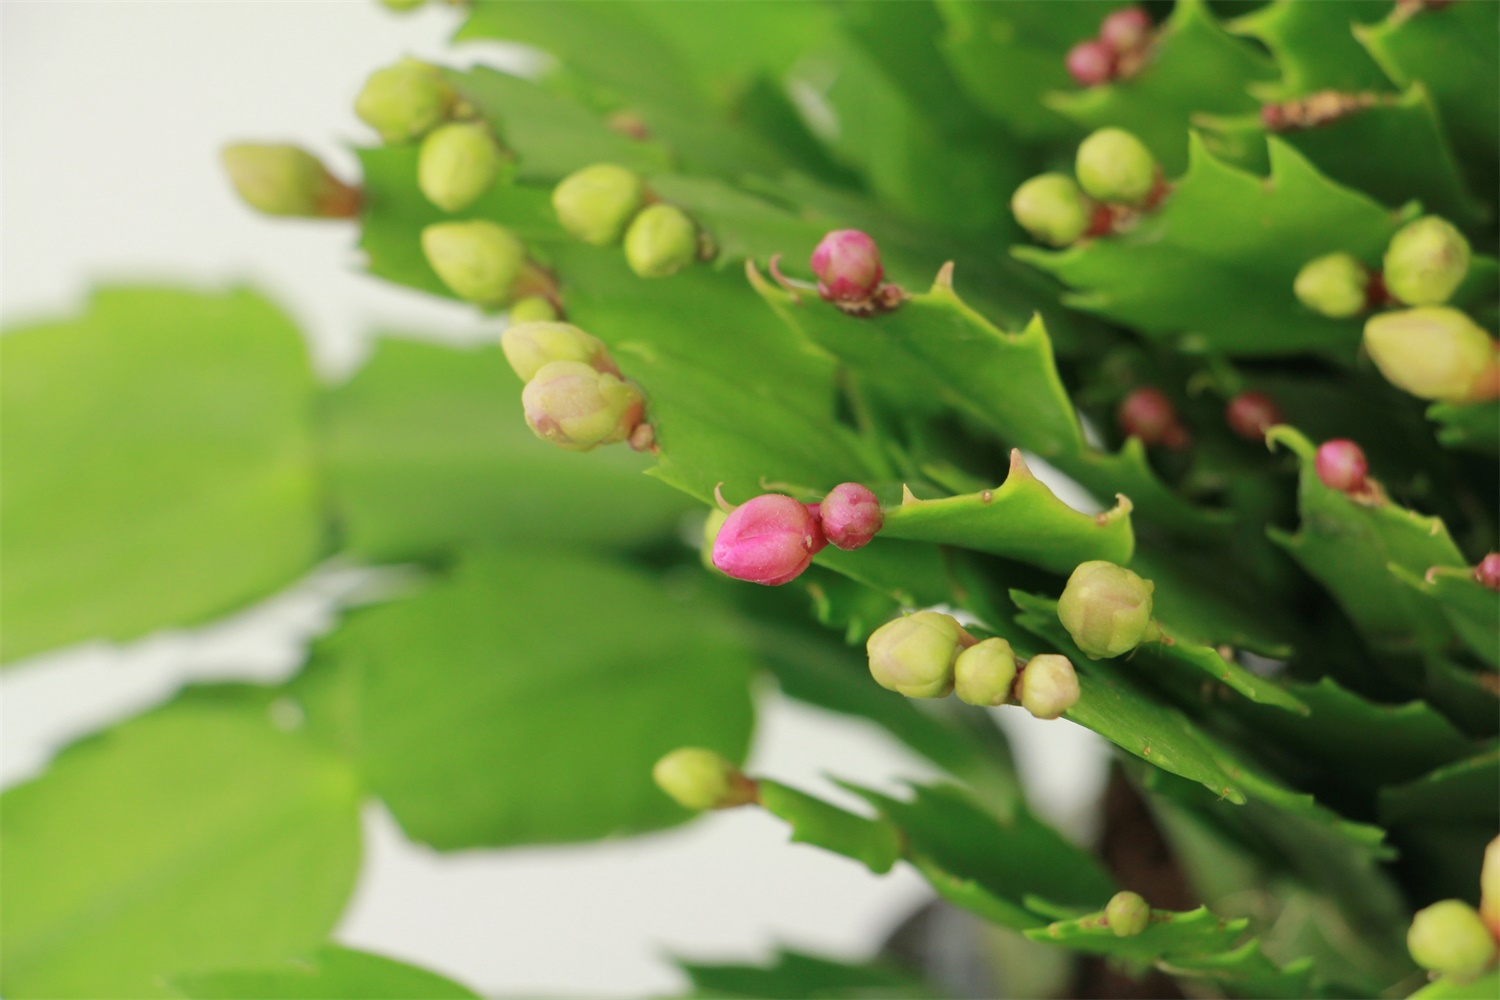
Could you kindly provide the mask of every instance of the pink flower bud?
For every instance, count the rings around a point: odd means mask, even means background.
[[[1118,53],[1124,53],[1139,49],[1146,43],[1152,28],[1152,21],[1144,9],[1136,5],[1117,10],[1106,17],[1101,23],[1099,36],[1101,41]]]
[[[1117,412],[1117,420],[1122,431],[1128,436],[1135,436],[1148,446],[1162,445],[1171,448],[1179,448],[1187,444],[1188,436],[1180,422],[1175,407],[1166,395],[1154,387],[1145,387],[1134,391],[1122,401]]]
[[[1355,442],[1345,439],[1336,439],[1325,442],[1318,447],[1315,458],[1315,468],[1320,481],[1329,488],[1346,492],[1356,492],[1365,488],[1369,465],[1362,450]]]
[[[837,230],[826,234],[811,256],[811,268],[818,277],[818,292],[824,300],[836,302],[860,302],[870,299],[878,289],[884,276],[877,246],[871,237],[859,230]]]
[[[1235,396],[1226,406],[1225,414],[1228,425],[1235,434],[1250,441],[1262,441],[1268,428],[1283,422],[1283,416],[1275,400],[1265,393],[1254,391],[1246,391]]]
[[[777,494],[765,494],[752,499],[731,512],[720,529],[713,545],[712,561],[719,570],[736,579],[773,586],[789,582],[807,569],[813,555],[826,543],[821,527],[805,505],[790,497]]]
[[[844,483],[831,490],[817,508],[824,536],[839,549],[854,550],[868,544],[883,525],[883,516],[878,501],[872,491],[859,483]]]
[[[1091,39],[1078,43],[1066,55],[1066,69],[1076,82],[1085,87],[1094,87],[1105,83],[1114,77],[1116,65],[1116,52],[1110,45],[1098,40]]]
[[[1500,553],[1489,553],[1479,564],[1474,567],[1473,576],[1476,581],[1494,591],[1500,592]],[[1500,860],[1496,861],[1496,867],[1500,870]]]

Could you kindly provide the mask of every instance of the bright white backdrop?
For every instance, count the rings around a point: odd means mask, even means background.
[[[416,296],[362,277],[353,267],[353,234],[347,227],[262,220],[235,203],[217,169],[216,149],[232,139],[292,140],[310,146],[348,175],[356,172],[346,144],[367,139],[349,107],[366,73],[405,54],[466,63],[481,59],[524,65],[528,52],[496,46],[445,47],[456,16],[440,6],[399,18],[370,0],[95,2],[0,0],[0,313],[6,323],[73,310],[96,281],[163,279],[214,285],[248,280],[273,296],[302,323],[322,371],[335,378],[359,364],[369,330],[394,329],[450,340],[486,339],[496,332],[466,309]],[[367,858],[356,897],[335,935],[343,942],[427,965],[489,993],[621,996],[671,992],[683,984],[665,955],[754,961],[781,943],[840,957],[867,957],[887,931],[931,894],[908,868],[877,879],[851,862],[786,842],[782,825],[751,809],[717,815],[675,832],[605,845],[439,855],[406,842],[383,811],[367,815]],[[187,678],[281,678],[297,667],[307,640],[333,625],[337,606],[371,582],[366,571],[330,565],[281,596],[214,627],[154,636],[120,648],[95,645],[48,655],[0,674],[0,782],[8,786],[37,772],[62,742],[163,700]],[[752,762],[755,769],[839,799],[826,773],[887,789],[931,773],[925,764],[874,728],[767,695]],[[1039,724],[1014,711],[1003,715],[1042,811],[1078,836],[1088,835],[1087,808],[1102,782],[1103,757],[1091,735],[1068,723]]]

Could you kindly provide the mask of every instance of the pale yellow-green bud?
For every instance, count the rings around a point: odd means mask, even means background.
[[[237,143],[226,147],[221,152],[222,163],[240,197],[253,208],[272,216],[315,218],[347,218],[357,214],[360,202],[360,191],[336,179],[315,156],[300,147],[284,144]]]
[[[421,233],[421,243],[427,260],[442,281],[461,299],[487,306],[499,306],[508,301],[513,286],[526,265],[525,245],[507,229],[486,220],[429,224]]]
[[[1036,240],[1054,246],[1071,245],[1084,235],[1092,221],[1092,208],[1073,179],[1061,173],[1048,173],[1030,179],[1017,188],[1011,200],[1012,212],[1018,223]]]
[[[1293,293],[1303,305],[1317,313],[1332,318],[1350,318],[1366,311],[1370,274],[1363,264],[1351,255],[1344,253],[1333,253],[1314,259],[1303,266],[1294,280]]]
[[[613,164],[597,164],[577,171],[560,182],[554,190],[552,200],[559,219],[564,228],[582,241],[599,246],[611,245],[619,241],[627,226],[644,205],[646,190],[642,178],[632,170]]]
[[[1372,316],[1364,328],[1364,345],[1373,362],[1390,383],[1421,399],[1460,403],[1492,398],[1497,342],[1463,312],[1447,307],[1424,307]]]
[[[580,361],[598,370],[619,374],[611,359],[606,345],[597,338],[570,324],[558,322],[513,322],[501,335],[501,345],[508,362],[522,381],[531,381],[545,365],[555,361]]]
[[[1474,977],[1495,959],[1496,944],[1478,913],[1468,904],[1456,898],[1435,903],[1416,913],[1407,935],[1408,949],[1414,961],[1425,969],[1463,979]]]
[[[1470,247],[1464,236],[1446,220],[1436,216],[1427,216],[1406,225],[1392,238],[1384,257],[1383,278],[1387,291],[1402,303],[1415,306],[1441,304],[1448,301],[1467,275],[1471,259]]]
[[[953,616],[933,611],[920,611],[891,621],[877,629],[866,642],[870,673],[882,687],[909,697],[922,698],[943,697],[954,688],[953,667],[960,648],[962,630]]]
[[[523,390],[522,401],[527,423],[538,437],[566,450],[587,451],[597,446],[626,440],[641,422],[644,414],[644,399],[634,386],[614,375],[576,361],[554,361],[542,367]]]
[[[418,162],[418,187],[431,203],[447,212],[456,212],[468,206],[488,190],[499,176],[505,161],[504,153],[486,126],[476,122],[459,122],[443,125],[430,132],[422,142]]]
[[[755,784],[728,760],[714,751],[700,748],[686,747],[672,751],[660,759],[653,767],[653,778],[660,789],[685,808],[697,811],[729,808],[753,802],[756,797]]]
[[[1012,698],[1012,690],[1017,672],[1016,658],[1009,641],[996,637],[981,641],[959,653],[954,666],[955,693],[963,701],[972,705],[993,707],[1005,704]]]
[[[551,300],[543,295],[531,295],[517,300],[508,311],[509,318],[512,323],[557,321],[560,317],[557,309]]]
[[[700,551],[700,558],[702,563],[706,568],[715,573],[722,573],[713,563],[713,549],[719,533],[730,513],[717,507],[710,511],[705,521],[703,529],[703,539]]]
[[[1078,701],[1081,691],[1074,667],[1067,658],[1057,654],[1043,654],[1032,658],[1021,672],[1018,684],[1020,705],[1037,718],[1046,720],[1057,719]]]
[[[1481,901],[1479,914],[1494,937],[1500,941],[1500,836],[1496,836],[1486,848],[1483,859],[1480,879]]]
[[[670,276],[686,268],[697,258],[699,242],[696,225],[682,210],[670,205],[656,204],[645,209],[635,216],[625,235],[625,253],[628,264],[638,276],[649,278]]]
[[[1114,934],[1119,937],[1134,936],[1144,931],[1150,923],[1151,910],[1144,898],[1133,892],[1123,891],[1114,895],[1107,904],[1105,911],[1106,923]]]
[[[1152,616],[1154,584],[1113,563],[1096,560],[1080,564],[1071,575],[1058,604],[1058,617],[1080,649],[1092,659],[1115,657],[1127,652],[1155,633]]]
[[[1097,130],[1079,145],[1075,165],[1075,172],[1082,189],[1092,197],[1104,202],[1139,205],[1147,201],[1156,184],[1156,164],[1148,148],[1132,133],[1113,127]]]
[[[355,103],[355,114],[376,131],[384,142],[391,144],[407,143],[421,137],[445,120],[458,96],[436,67],[413,59],[404,59],[396,64],[376,71],[368,78]]]

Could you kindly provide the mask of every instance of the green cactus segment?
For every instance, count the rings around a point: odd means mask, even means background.
[[[1436,567],[1425,576],[1419,576],[1401,566],[1392,564],[1389,569],[1402,582],[1434,600],[1459,638],[1477,656],[1493,668],[1500,668],[1500,599],[1495,592],[1474,580],[1470,569],[1460,567]]]
[[[1500,993],[1500,968],[1472,980],[1463,980],[1445,976],[1437,979],[1410,995],[1409,1000],[1491,1000]]]
[[[870,803],[881,815],[901,829],[905,840],[905,855],[945,898],[1002,925],[1022,930],[1043,925],[1047,920],[1027,907],[1026,898],[1033,895],[1060,906],[1093,909],[1102,906],[1116,890],[1111,879],[1093,855],[1070,843],[1019,805],[1005,815],[991,814],[955,785],[913,786],[914,797],[906,802],[847,782],[844,786]]]
[[[454,981],[429,970],[374,954],[325,944],[309,954],[276,962],[260,961],[246,967],[172,977],[167,982],[174,996],[195,1000],[302,1000],[313,997],[401,997],[405,1000],[480,1000],[480,995]]]
[[[1233,115],[1257,112],[1259,105],[1246,90],[1253,84],[1274,78],[1275,68],[1249,44],[1224,32],[1201,0],[1181,0],[1162,29],[1155,58],[1132,80],[1083,90],[1049,95],[1046,103],[1087,130],[1115,126],[1133,133],[1149,147],[1168,175],[1178,174],[1189,161],[1188,130],[1198,114]]]
[[[949,995],[938,991],[914,974],[880,961],[864,964],[847,964],[783,949],[776,952],[774,965],[759,966],[678,961],[678,965],[691,981],[694,997],[724,1000],[796,1000],[807,996],[812,989],[821,1000],[941,1000]]]
[[[759,805],[792,826],[791,842],[809,844],[850,858],[863,864],[876,874],[888,872],[901,855],[900,835],[896,827],[887,821],[862,817],[795,789],[768,779],[759,779]]]
[[[1439,425],[1436,434],[1437,440],[1446,447],[1474,451],[1493,456],[1500,453],[1500,404],[1494,403],[1463,404],[1437,403],[1427,409],[1427,417]]]
[[[1152,911],[1150,924],[1141,933],[1126,937],[1116,936],[1101,912],[1026,930],[1025,935],[1032,940],[1063,946],[1077,951],[1145,962],[1170,961],[1177,957],[1212,955],[1229,950],[1250,924],[1246,919],[1227,920],[1217,916],[1205,906],[1188,912]]]
[[[1391,81],[1353,35],[1363,25],[1378,22],[1392,9],[1388,0],[1344,0],[1338,3],[1306,3],[1299,0],[1275,0],[1266,6],[1225,24],[1229,31],[1261,41],[1272,53],[1283,76],[1278,83],[1257,85],[1252,92],[1269,101],[1283,101],[1330,89],[1346,92],[1391,91]]]
[[[1381,24],[1354,29],[1356,37],[1391,78],[1405,86],[1419,81],[1427,88],[1454,145],[1474,171],[1471,179],[1473,190],[1484,196],[1494,196],[1497,155],[1500,145],[1500,36],[1495,5],[1487,3],[1460,3],[1440,11],[1424,11],[1412,17],[1398,5]]]
[[[1292,292],[1297,273],[1306,262],[1330,252],[1346,252],[1368,262],[1376,262],[1402,221],[1365,196],[1328,180],[1302,155],[1277,138],[1269,139],[1270,177],[1263,178],[1230,165],[1210,153],[1195,134],[1188,169],[1160,210],[1143,218],[1131,232],[1059,251],[1017,246],[1011,253],[1055,276],[1074,290],[1064,303],[1135,328],[1152,338],[1180,340],[1186,348],[1247,356],[1316,353],[1352,360],[1362,331],[1357,320],[1332,320],[1302,307]]]
[[[1265,955],[1259,939],[1254,939],[1234,949],[1215,955],[1181,955],[1157,964],[1159,969],[1178,978],[1209,980],[1231,995],[1279,1000],[1301,1000],[1306,997],[1324,995],[1315,985],[1312,958],[1302,958],[1279,967]]]
[[[1402,785],[1382,789],[1380,796],[1380,813],[1383,821],[1390,824],[1477,823],[1486,825],[1491,831],[1500,821],[1500,809],[1493,790],[1500,785],[1500,749],[1493,749],[1438,769],[1418,780]]]
[[[918,500],[907,490],[900,505],[885,510],[881,536],[951,545],[1018,559],[1062,574],[1081,562],[1093,559],[1127,563],[1135,547],[1128,499],[1109,511],[1093,517],[1073,510],[1030,472],[1019,452],[1013,450],[1010,471],[1002,485],[993,490],[936,500]]]
[[[1441,609],[1397,578],[1387,567],[1394,565],[1420,577],[1433,567],[1462,567],[1467,565],[1440,518],[1425,517],[1387,501],[1369,505],[1321,484],[1314,467],[1315,446],[1291,427],[1279,427],[1268,434],[1268,443],[1286,445],[1301,461],[1299,496],[1300,528],[1294,536],[1272,526],[1267,533],[1325,587],[1373,645],[1384,649],[1407,650],[1445,644],[1451,633]]]

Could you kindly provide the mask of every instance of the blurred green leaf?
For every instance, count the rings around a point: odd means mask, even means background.
[[[1444,766],[1413,782],[1383,789],[1380,796],[1380,809],[1383,819],[1389,823],[1411,822],[1427,825],[1473,820],[1484,821],[1492,828],[1500,823],[1500,801],[1496,798],[1495,789],[1500,786],[1500,749],[1491,749],[1469,758]]]
[[[5,558],[5,583],[0,599],[6,661],[85,638],[130,639],[157,628],[198,623],[274,591],[309,568],[324,549],[310,431],[313,378],[304,344],[292,323],[265,298],[246,290],[212,293],[167,288],[101,289],[79,319],[21,327],[0,338],[0,422],[5,427],[0,469],[4,484],[0,536]]]
[[[769,779],[758,779],[759,804],[769,812],[788,823],[792,829],[791,842],[809,844],[844,856],[863,864],[876,874],[887,873],[902,854],[898,830],[886,820],[865,818],[795,789]]]
[[[1473,573],[1466,567],[1435,567],[1421,577],[1398,564],[1389,568],[1400,581],[1431,598],[1439,607],[1454,631],[1473,653],[1494,668],[1500,667],[1500,595],[1474,580]]]
[[[1493,456],[1500,453],[1500,405],[1493,403],[1482,403],[1465,405],[1439,403],[1431,405],[1427,412],[1428,418],[1438,423],[1437,438],[1440,443],[1451,448],[1462,448]]]
[[[1102,912],[1027,930],[1025,934],[1030,939],[1059,945],[1079,951],[1149,962],[1181,955],[1204,955],[1228,950],[1249,925],[1247,919],[1225,920],[1203,907],[1187,912],[1153,910],[1150,924],[1140,934],[1118,937],[1104,919]]]
[[[1500,970],[1496,970],[1469,981],[1460,981],[1451,977],[1441,977],[1410,995],[1411,1000],[1490,1000],[1500,992]]]
[[[1355,37],[1362,25],[1379,21],[1392,9],[1388,0],[1342,0],[1336,3],[1275,0],[1225,25],[1229,31],[1259,40],[1270,50],[1282,75],[1280,82],[1256,84],[1254,92],[1268,101],[1283,101],[1330,89],[1348,92],[1392,90],[1390,80]]]
[[[348,764],[287,727],[289,721],[262,700],[215,696],[211,689],[115,727],[65,750],[42,776],[10,789],[0,799],[0,836],[4,843],[1,987],[7,996],[170,996],[163,978],[282,961],[324,942],[355,883],[360,853],[358,778]]]
[[[384,800],[408,836],[441,849],[576,841],[659,828],[687,818],[651,781],[652,764],[679,746],[704,746],[740,761],[754,721],[748,685],[754,665],[712,603],[666,589],[661,581],[569,550],[517,550],[469,554],[449,578],[415,597],[358,611],[316,651],[318,665],[355,671],[354,741],[366,783]]]
[[[1322,995],[1324,991],[1310,992],[1312,959],[1299,959],[1279,967],[1264,954],[1260,940],[1251,940],[1237,948],[1217,955],[1174,956],[1158,966],[1176,978],[1207,979],[1231,994],[1251,998],[1284,998],[1288,1000],[1299,1000],[1310,995]]]
[[[497,347],[465,350],[387,337],[378,342],[373,358],[349,381],[328,391],[323,407],[324,455],[332,503],[348,552],[378,561],[419,557],[467,543],[489,541],[555,542],[622,547],[670,532],[686,507],[681,497],[643,475],[650,460],[622,447],[587,455],[567,453],[536,439],[523,421],[519,397],[521,384]]]
[[[774,964],[768,966],[714,965],[679,960],[678,965],[692,980],[694,998],[744,998],[748,1000],[874,1000],[881,997],[896,1000],[921,1000],[943,996],[912,973],[880,963],[846,964],[783,949],[777,952]]]
[[[308,955],[271,965],[173,978],[170,985],[177,995],[192,1000],[344,1000],[351,997],[366,1000],[464,1000],[480,996],[450,979],[417,967],[373,954],[329,944]]]

